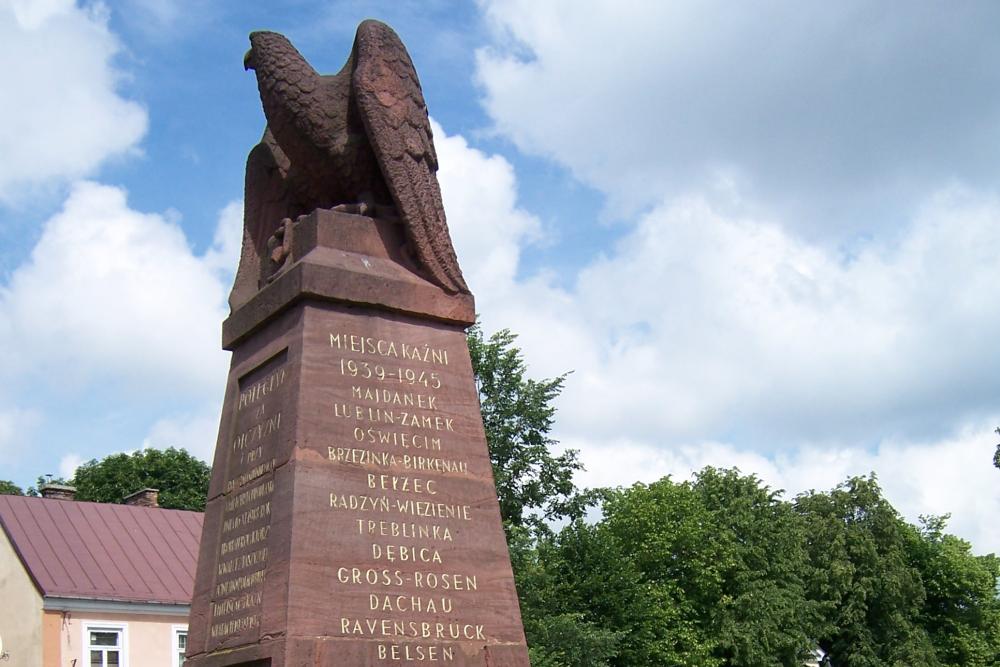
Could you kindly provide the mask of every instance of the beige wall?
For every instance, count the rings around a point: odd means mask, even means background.
[[[77,667],[90,664],[84,655],[86,651],[84,629],[86,625],[106,623],[114,626],[125,625],[126,658],[125,667],[172,667],[173,631],[174,626],[186,626],[188,616],[147,615],[93,612],[64,612],[59,634],[59,640],[61,657],[58,667],[71,666],[75,658]],[[48,664],[44,667],[57,667]]]
[[[10,656],[7,664],[28,667],[42,667],[42,599],[13,549],[5,533],[0,528],[0,613],[0,635],[3,641],[3,648]]]
[[[60,641],[60,631],[62,620],[62,613],[55,611],[45,611],[43,616],[42,629],[42,667],[59,667],[61,664]]]

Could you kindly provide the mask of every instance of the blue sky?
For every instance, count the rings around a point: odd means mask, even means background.
[[[586,485],[614,485],[689,474],[705,465],[736,466],[790,492],[828,488],[852,475],[876,471],[890,499],[907,516],[952,513],[951,528],[982,552],[1000,549],[998,477],[990,463],[1000,419],[1000,309],[1000,45],[994,34],[1000,8],[993,3],[912,3],[904,13],[883,3],[569,2],[238,2],[0,0],[0,59],[5,80],[0,111],[0,476],[28,486],[42,473],[69,475],[79,462],[145,446],[181,446],[210,459],[228,362],[217,346],[240,235],[243,163],[264,128],[254,77],[241,68],[250,30],[283,31],[323,73],[340,69],[360,19],[376,16],[396,27],[415,60],[436,130],[442,188],[458,255],[488,330],[514,329],[536,377],[572,371],[559,404],[556,437],[582,453]]]

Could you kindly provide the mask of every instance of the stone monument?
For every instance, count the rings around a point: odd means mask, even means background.
[[[233,351],[206,512],[189,627],[187,664],[193,667],[252,665],[256,667],[406,665],[445,663],[456,666],[527,667],[527,652],[464,331],[474,320],[474,304],[453,251],[436,178],[437,163],[426,108],[415,70],[398,36],[385,24],[366,20],[358,30],[350,58],[337,76],[319,76],[282,35],[254,32],[244,65],[255,70],[268,127],[247,162],[243,251],[223,331],[223,348]]]

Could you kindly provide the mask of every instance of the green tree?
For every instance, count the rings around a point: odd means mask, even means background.
[[[1000,468],[1000,444],[997,444],[994,456],[993,461],[995,467]],[[995,429],[996,433],[1000,434],[1000,427]]]
[[[557,535],[551,533],[532,536],[527,528],[512,528],[513,541],[525,541],[525,545],[513,545],[516,584],[520,593],[522,618],[529,647],[530,662],[535,667],[608,667],[619,652],[619,645],[624,633],[610,629],[606,620],[593,612],[591,601],[585,600],[581,578],[605,579],[607,593],[627,593],[634,581],[623,582],[616,571],[600,558],[569,563],[570,552],[561,541],[564,536],[568,539],[579,530],[585,533],[587,543],[596,547],[600,543],[590,538],[593,534],[591,527],[578,521],[565,528]],[[600,603],[615,604],[620,600],[604,594]]]
[[[113,454],[101,460],[92,460],[78,467],[70,483],[77,488],[76,499],[109,503],[122,503],[125,497],[144,488],[155,488],[159,490],[159,504],[165,508],[204,511],[210,476],[210,467],[182,449],[169,448],[165,450],[149,448],[129,454]]]
[[[627,489],[604,492],[603,520],[594,525],[575,520],[554,535],[541,537],[517,568],[532,657],[539,656],[561,667],[588,667],[605,664],[620,667],[657,667],[662,665],[737,666],[801,666],[814,646],[819,606],[807,598],[805,577],[808,567],[804,523],[790,505],[752,476],[742,476],[735,470],[704,469],[693,482],[677,483],[667,478],[651,484],[637,484]],[[577,655],[553,634],[573,620],[588,650]]]
[[[538,657],[560,667],[602,667],[606,665],[646,666],[672,664],[699,664],[697,660],[685,662],[684,646],[669,634],[682,614],[668,595],[648,582],[636,566],[635,561],[604,523],[592,525],[578,519],[554,535],[541,537],[537,542],[530,567],[518,568],[518,586],[522,593],[522,609],[527,609],[525,627],[533,660]],[[576,638],[587,650],[576,653],[565,647],[567,637],[553,637],[553,630],[567,624],[570,619],[576,620]]]
[[[585,619],[583,614],[566,613],[538,618],[534,620],[532,635],[534,639],[529,649],[529,656],[531,667],[609,667],[611,659],[617,655],[617,647],[621,634],[616,632],[598,627]]]
[[[912,554],[918,547],[922,537],[917,529],[904,521],[884,497],[875,476],[851,478],[828,493],[809,492],[796,498],[794,507],[807,523],[810,562],[809,595],[823,607],[823,621],[817,631],[818,643],[831,665],[855,667],[882,667],[888,665],[940,665],[932,641],[922,622],[927,595],[921,574],[912,561]]]
[[[516,336],[506,329],[486,339],[479,324],[468,331],[468,343],[503,522],[521,602],[522,615],[532,664],[538,667],[604,667],[616,652],[618,633],[593,624],[579,612],[565,610],[572,605],[558,599],[557,580],[548,574],[557,567],[545,559],[558,552],[543,547],[554,538],[547,521],[564,517],[578,518],[593,501],[590,493],[581,493],[573,482],[573,475],[582,468],[575,451],[568,450],[556,455],[551,451],[557,443],[549,436],[556,410],[552,404],[562,390],[566,375],[546,380],[528,379],[522,353],[515,345]]]
[[[780,494],[767,488],[754,476],[741,476],[738,471],[707,468],[696,475],[694,482],[676,483],[667,478],[649,485],[637,484],[605,503],[606,525],[646,581],[680,613],[660,634],[671,639],[678,654],[667,662],[651,660],[627,664],[682,664],[750,666],[801,666],[813,648],[819,607],[807,598],[805,577],[808,564],[804,524]]]
[[[16,495],[20,496],[25,494],[22,489],[11,481],[7,480],[0,480],[0,495]]]
[[[968,542],[944,533],[946,517],[922,517],[921,540],[915,544],[911,557],[921,575],[926,594],[926,598],[920,622],[929,635],[941,664],[968,667],[983,667],[1000,663],[1000,601],[997,597],[997,583],[1000,578],[1000,562],[995,555],[975,556]]]
[[[498,331],[487,340],[478,324],[468,330],[468,344],[480,400],[480,405],[496,483],[501,515],[509,534],[511,527],[528,526],[544,531],[546,520],[568,516],[579,516],[588,502],[588,496],[579,494],[573,482],[573,475],[582,467],[573,449],[554,456],[551,450],[557,443],[549,436],[555,411],[552,403],[562,390],[566,375],[539,381],[527,378],[525,365],[521,352],[514,344],[516,336],[507,330]]]

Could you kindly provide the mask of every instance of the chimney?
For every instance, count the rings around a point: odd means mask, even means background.
[[[146,488],[133,493],[124,498],[124,504],[133,506],[150,507],[154,508],[159,507],[158,502],[158,489]]]
[[[50,483],[40,486],[39,492],[43,498],[63,500],[74,500],[76,491],[75,487],[65,485]]]

